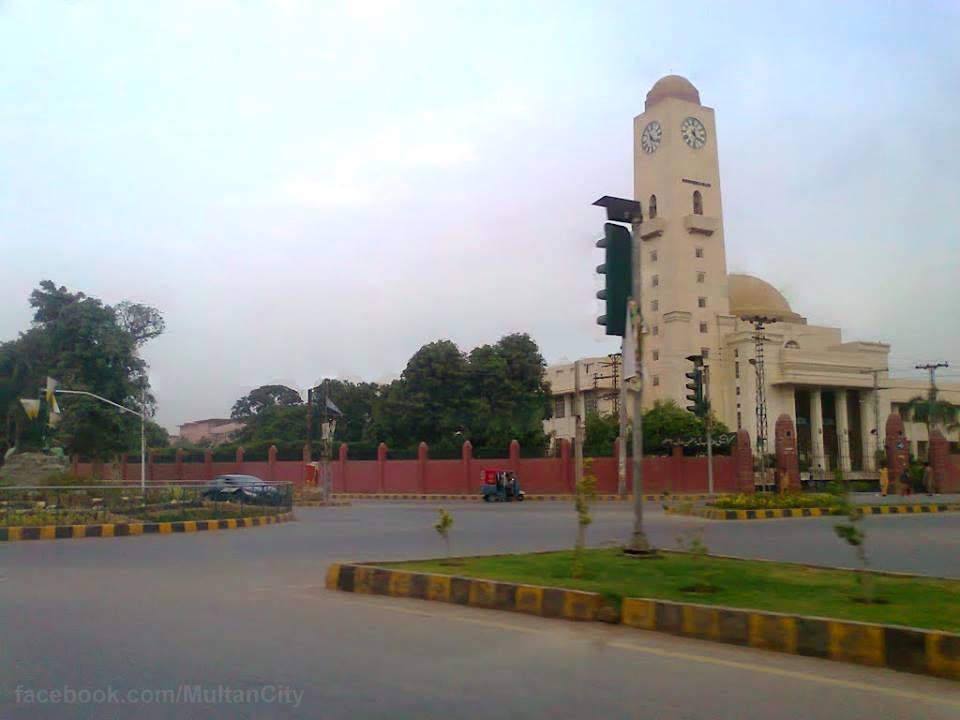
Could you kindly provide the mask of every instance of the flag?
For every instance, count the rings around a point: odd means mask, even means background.
[[[60,382],[48,376],[46,380],[45,397],[49,410],[48,425],[53,428],[61,421],[61,412],[56,399],[55,391]]]
[[[326,408],[339,415],[343,415],[342,411],[340,410],[334,402],[327,397],[326,400]]]
[[[40,401],[35,399],[20,399],[20,402],[28,418],[32,420],[38,417],[40,410]]]

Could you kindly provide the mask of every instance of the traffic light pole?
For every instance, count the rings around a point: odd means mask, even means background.
[[[714,493],[714,470],[712,446],[712,422],[709,398],[709,390],[710,386],[709,379],[709,367],[704,366],[703,370],[705,403],[706,413],[704,419],[706,434],[707,449],[708,469],[708,493],[711,497]]]
[[[643,221],[641,204],[635,200],[604,195],[592,204],[606,209],[607,220],[604,237],[596,246],[605,249],[605,263],[597,268],[597,272],[606,276],[605,288],[596,295],[606,302],[606,314],[598,318],[598,323],[605,326],[607,335],[618,335],[623,338],[622,353],[624,386],[626,379],[627,358],[631,359],[636,375],[632,406],[633,422],[633,455],[632,459],[634,522],[630,540],[624,551],[631,555],[650,556],[652,551],[643,527],[642,426],[643,404],[643,344],[641,251],[635,245],[640,237],[640,227]],[[632,234],[622,225],[630,225]],[[624,438],[621,430],[621,446]]]
[[[623,376],[624,360],[629,350],[626,346],[625,339],[621,337],[621,365],[619,395],[619,415],[618,419],[619,425],[618,470],[618,496],[623,497],[626,493],[626,485],[627,419],[627,400],[628,396],[627,385]]]

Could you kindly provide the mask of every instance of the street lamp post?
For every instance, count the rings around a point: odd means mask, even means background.
[[[146,478],[146,454],[145,431],[145,420],[146,392],[144,387],[141,398],[141,412],[137,412],[103,397],[87,391],[68,390],[57,388],[53,391],[58,394],[80,395],[94,398],[117,408],[122,411],[132,414],[140,418],[141,434],[140,442],[141,452],[140,472],[141,476],[141,491],[145,494]]]

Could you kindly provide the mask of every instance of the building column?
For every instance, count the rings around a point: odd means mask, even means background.
[[[849,439],[849,424],[847,400],[847,390],[836,390],[834,394],[835,397],[838,447],[839,451],[840,469],[844,472],[849,472],[851,469],[851,463]]]
[[[818,389],[810,389],[810,404],[811,442],[812,458],[811,469],[815,474],[820,467],[824,471],[829,470],[824,452],[823,433],[822,400],[821,391]]]

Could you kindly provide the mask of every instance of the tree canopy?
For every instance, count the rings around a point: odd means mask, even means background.
[[[643,414],[642,433],[645,454],[656,454],[669,453],[671,446],[667,441],[694,438],[698,439],[705,438],[706,430],[704,420],[681,408],[672,400],[657,402]],[[589,414],[584,421],[584,453],[588,456],[608,455],[612,453],[615,441],[619,433],[619,423],[617,415],[605,415]],[[729,432],[726,426],[715,417],[711,417],[714,438]],[[632,439],[628,435],[628,448]]]
[[[91,392],[138,411],[143,404],[148,415],[153,413],[155,403],[150,393],[145,364],[138,351],[147,341],[160,335],[165,326],[161,313],[154,308],[126,301],[112,307],[97,299],[45,280],[30,294],[29,303],[34,311],[32,326],[15,340],[0,344],[0,412],[4,413],[5,443],[9,445],[21,440],[20,449],[36,449],[44,443],[62,446],[65,451],[104,460],[131,447],[131,436],[135,435],[139,447],[139,420],[94,399],[80,396],[58,396],[63,418],[57,428],[43,431],[46,440],[34,437],[34,431],[43,424],[28,421],[19,403],[19,398],[37,398],[47,376],[57,379],[64,388]]]
[[[303,399],[298,391],[283,385],[271,384],[256,388],[236,401],[231,412],[231,419],[247,421],[253,416],[258,414],[267,408],[278,406],[288,406],[299,405],[303,403]]]
[[[541,421],[550,415],[550,390],[543,380],[545,363],[535,342],[526,333],[503,336],[496,344],[478,347],[466,355],[450,340],[440,340],[424,345],[410,358],[400,378],[386,384],[326,379],[314,393],[314,425],[316,429],[326,395],[343,413],[337,417],[336,441],[373,446],[382,441],[396,451],[411,451],[423,440],[438,452],[455,451],[468,439],[477,447],[505,449],[513,438],[529,449],[546,445]],[[293,395],[279,393],[280,386],[262,386],[236,402],[232,416],[248,423],[235,442],[245,445],[306,443],[306,407],[294,401]]]

